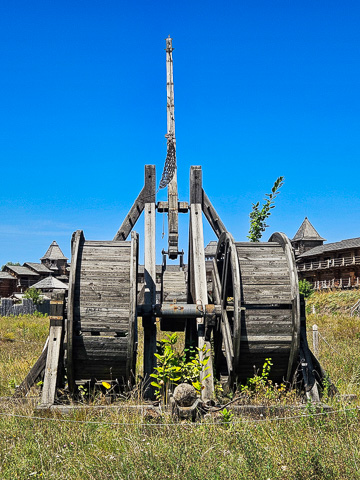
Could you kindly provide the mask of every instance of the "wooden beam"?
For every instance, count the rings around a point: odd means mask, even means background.
[[[156,189],[156,182],[155,167],[151,166],[146,177],[145,186],[147,193],[147,201],[145,205],[144,247],[144,282],[145,286],[144,299],[144,303],[148,305],[152,305],[156,303],[156,244],[155,240],[156,236],[156,207],[155,203]],[[147,382],[153,372],[156,365],[156,358],[154,354],[156,353],[156,320],[153,315],[143,316],[144,338],[144,356],[143,360],[144,370],[144,378]],[[148,398],[153,398],[154,394],[154,390],[151,386],[145,394]]]
[[[128,236],[136,223],[141,214],[143,210],[145,205],[144,200],[145,186],[141,191],[128,213],[123,222],[121,226],[116,234],[113,239],[115,241],[125,241]]]
[[[160,213],[166,213],[169,211],[168,206],[168,202],[166,201],[161,201],[157,203],[156,208],[159,214]],[[178,203],[178,212],[181,213],[188,213],[189,209],[189,205],[188,202],[184,202],[180,201]]]
[[[137,352],[137,296],[138,260],[138,251],[139,237],[136,232],[131,232],[131,244],[130,287],[129,319],[129,340],[128,345],[127,366],[126,370],[127,376],[130,379],[132,375],[135,376]]]
[[[116,234],[113,239],[115,241],[125,241],[139,218],[145,207],[145,204],[148,203],[155,202],[155,196],[156,192],[153,188],[153,184],[155,177],[155,165],[145,165],[145,175],[144,186],[128,213],[123,222],[121,226]]]
[[[64,322],[63,316],[64,306],[64,293],[53,293],[50,302],[50,316],[49,314],[50,323],[49,340],[47,352],[44,381],[41,400],[41,406],[47,408],[55,403],[56,393],[56,389],[58,381],[60,354],[63,342]]]
[[[226,228],[205,192],[202,188],[202,209],[206,218],[213,230],[216,236],[219,238],[221,234],[227,230]]]
[[[190,240],[191,246],[190,250],[191,258],[191,272],[189,272],[192,278],[190,285],[193,302],[200,302],[204,305],[208,304],[207,283],[205,261],[202,214],[202,176],[201,167],[197,166],[192,166],[190,172]],[[213,364],[211,354],[207,365],[209,369],[202,373],[201,379],[210,373],[209,377],[203,381],[202,400],[207,401],[212,399],[214,395]],[[203,318],[197,318],[198,347],[200,350],[200,361],[204,356],[203,349],[211,351],[211,343],[205,340],[205,327]]]
[[[72,250],[69,283],[68,298],[67,321],[67,336],[66,347],[67,355],[66,366],[68,381],[69,391],[73,393],[75,385],[73,371],[73,335],[74,313],[74,304],[75,288],[76,274],[79,254],[80,246],[84,243],[85,239],[82,230],[78,230],[73,233],[71,243],[71,252]]]

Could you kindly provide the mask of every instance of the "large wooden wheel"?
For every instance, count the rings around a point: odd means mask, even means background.
[[[245,383],[246,379],[253,376],[255,371],[260,372],[266,358],[271,358],[273,365],[270,372],[270,378],[275,382],[290,381],[295,368],[299,352],[300,322],[299,299],[297,275],[291,245],[287,237],[281,233],[274,234],[268,242],[257,243],[249,242],[235,242],[230,234],[225,231],[219,239],[213,277],[213,289],[216,300],[220,300],[222,308],[221,322],[214,334],[215,352],[215,368],[218,375],[226,373],[229,378],[229,383]]]
[[[69,287],[67,330],[67,372],[70,390],[74,390],[75,384],[87,381],[96,382],[117,380],[120,384],[129,382],[131,372],[135,373],[137,332],[136,311],[138,247],[138,235],[132,232],[131,241],[86,241],[82,231],[78,231],[73,235],[72,248],[72,257]]]

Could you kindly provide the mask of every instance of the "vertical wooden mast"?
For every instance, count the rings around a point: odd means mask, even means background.
[[[177,177],[177,170],[176,167],[171,181],[168,185],[168,254],[170,259],[176,259],[178,255],[178,200]],[[172,40],[169,36],[166,40],[166,60],[167,82],[167,133],[166,138],[173,142],[176,154],[175,124],[174,105],[174,88],[173,75]]]

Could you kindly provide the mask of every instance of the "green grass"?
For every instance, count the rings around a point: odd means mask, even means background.
[[[11,395],[14,391],[13,384],[19,385],[24,378],[39,356],[44,346],[49,330],[49,322],[48,317],[28,315],[22,316],[0,317],[0,396],[6,396]]]
[[[345,314],[350,315],[350,309],[360,298],[360,289],[354,289],[350,290],[344,290],[324,291],[314,292],[306,301],[308,313],[312,312],[314,307],[317,314],[323,314],[340,315]]]
[[[288,412],[283,420],[267,419],[259,421],[249,418],[234,417],[234,424],[228,425],[205,419],[195,424],[175,423],[169,414],[164,414],[159,424],[147,420],[143,415],[126,410],[117,411],[88,409],[65,415],[35,412],[31,407],[8,402],[0,406],[0,478],[5,480],[38,478],[47,479],[97,479],[202,479],[211,480],[235,478],[260,480],[287,479],[291,480],[360,479],[360,421],[359,400],[352,404],[336,400],[328,400],[335,413],[316,416],[310,407],[305,413],[309,416],[299,418],[299,413]],[[341,393],[360,393],[360,319],[343,315],[308,315],[309,343],[311,347],[311,326],[316,323],[321,334],[319,358]],[[32,317],[13,318],[0,318],[0,366],[2,395],[9,394],[8,380],[14,378],[20,382],[40,353],[48,332],[48,319]]]

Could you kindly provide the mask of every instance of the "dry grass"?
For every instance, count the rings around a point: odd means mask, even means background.
[[[213,480],[233,478],[240,479],[287,479],[291,480],[360,479],[360,417],[357,403],[350,405],[335,400],[330,402],[334,410],[332,414],[316,415],[310,406],[304,418],[289,412],[292,418],[257,421],[247,418],[235,418],[235,423],[228,425],[204,420],[196,424],[174,423],[170,416],[164,415],[159,424],[147,420],[140,414],[128,411],[98,410],[77,411],[69,415],[34,412],[32,408],[8,403],[0,408],[0,478],[5,480],[38,478],[63,480],[144,479],[202,479]],[[360,376],[359,319],[344,316],[312,315],[308,319],[309,326],[316,323],[323,338],[320,342],[320,360],[342,393],[359,393]],[[9,393],[8,381],[15,377],[19,382],[40,353],[47,335],[48,323],[46,319],[30,318],[16,319],[0,319],[1,354],[0,363],[3,395]]]
[[[49,325],[49,321],[47,317],[25,315],[14,317],[0,317],[0,396],[4,396],[11,395],[14,390],[13,385],[20,384],[40,354],[44,346],[48,333]]]

